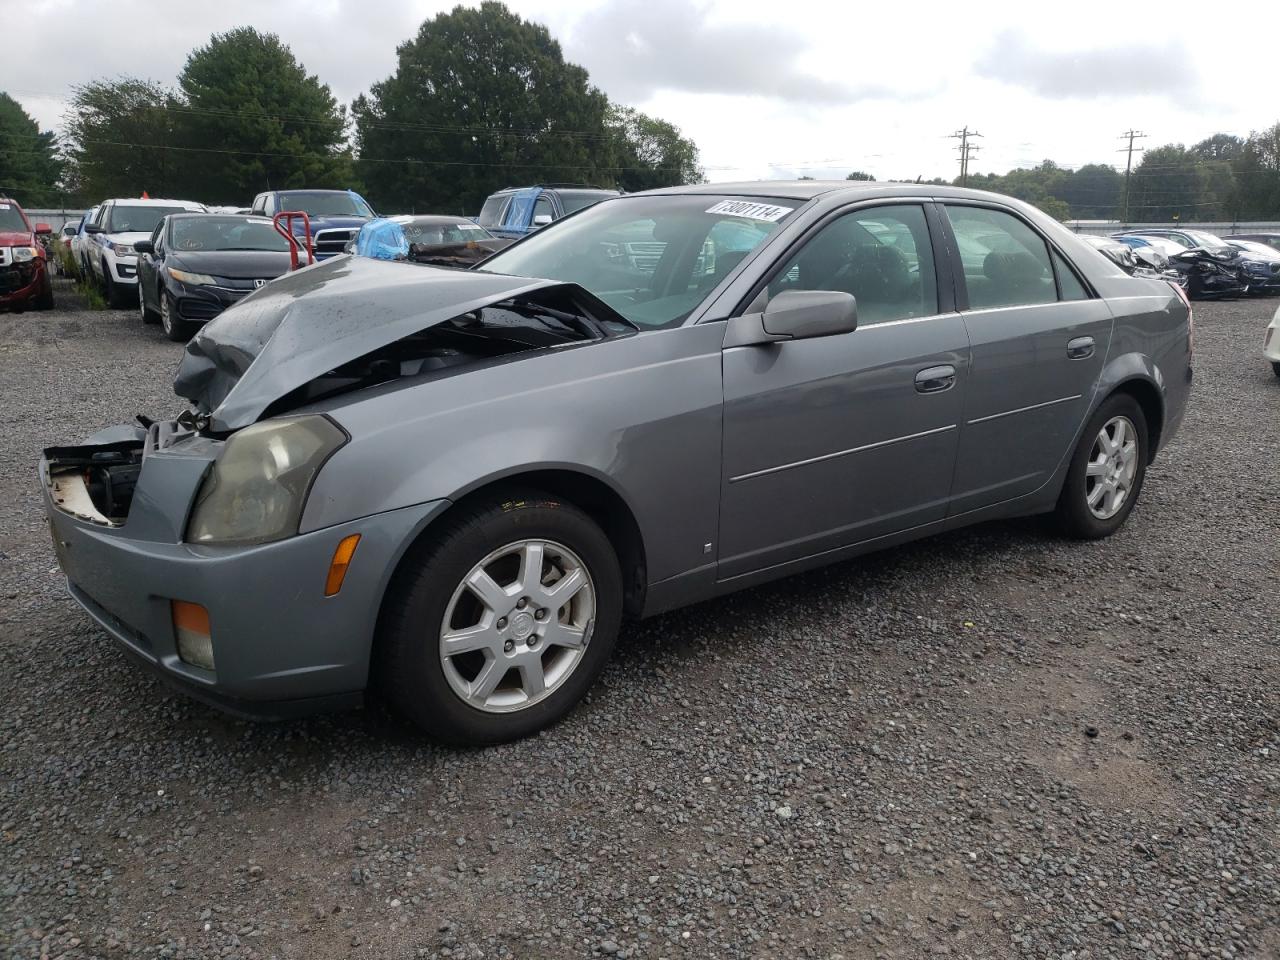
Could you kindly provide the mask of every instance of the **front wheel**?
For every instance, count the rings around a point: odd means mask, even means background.
[[[112,278],[109,266],[105,260],[102,262],[103,280],[103,292],[105,301],[108,308],[115,309],[120,308],[124,303],[124,292],[120,284],[116,283]]]
[[[602,530],[579,509],[544,494],[521,491],[465,507],[407,555],[393,583],[380,623],[377,665],[380,683],[393,709],[439,740],[471,746],[524,738],[561,718],[583,697],[611,655],[622,615],[622,580],[616,555]]]
[[[1110,535],[1122,526],[1135,505],[1143,484],[1148,456],[1148,430],[1145,416],[1139,403],[1130,394],[1118,393],[1107,399],[1090,420],[1073,455],[1056,511],[1061,527],[1068,536],[1078,539],[1099,539]]]
[[[195,325],[182,319],[178,314],[173,299],[167,292],[162,290],[160,294],[160,323],[165,336],[170,340],[176,342],[186,342],[193,336]]]
[[[1280,378],[1280,362],[1273,361],[1271,365],[1274,373],[1276,377]]]

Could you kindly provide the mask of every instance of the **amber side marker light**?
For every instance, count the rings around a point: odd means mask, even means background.
[[[353,534],[344,538],[335,549],[327,577],[324,595],[328,597],[336,596],[341,589],[348,569],[357,546],[360,540],[360,534]]]
[[[215,667],[209,613],[202,605],[185,601],[171,600],[171,612],[179,657],[186,663],[212,671]]]

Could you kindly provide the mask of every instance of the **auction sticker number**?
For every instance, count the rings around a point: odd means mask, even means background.
[[[704,212],[711,214],[719,214],[740,217],[767,222],[775,222],[792,212],[795,208],[751,201],[737,200],[726,200],[717,203]]]

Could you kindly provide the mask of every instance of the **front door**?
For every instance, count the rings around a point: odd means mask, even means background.
[[[953,232],[964,279],[957,294],[972,347],[972,370],[966,400],[951,512],[956,515],[1034,492],[1048,481],[1072,448],[1074,437],[1090,406],[1111,339],[1112,316],[1105,302],[1091,295],[1069,264],[1025,221],[1008,211],[977,205],[948,203],[944,207]]]
[[[946,514],[968,373],[969,347],[964,325],[945,294],[940,305],[935,245],[922,203],[897,203],[859,208],[832,217],[769,276],[767,296],[788,290],[839,290],[854,294],[858,309],[858,329],[843,335],[726,349],[723,354],[724,400],[723,463],[719,577],[727,579],[942,519]]]

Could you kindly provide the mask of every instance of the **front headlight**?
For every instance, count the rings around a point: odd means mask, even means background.
[[[170,268],[169,273],[172,278],[184,283],[194,285],[216,285],[217,281],[215,277],[208,275],[189,272],[174,268]]]
[[[38,255],[37,248],[29,246],[12,247],[12,257],[14,263],[28,262],[34,259]]]
[[[278,540],[296,534],[305,500],[313,479],[326,459],[348,440],[345,433],[324,416],[313,415],[263,421],[232,435],[200,488],[186,537],[192,543],[255,544]]]
[[[132,245],[127,243],[122,243],[112,242],[110,246],[113,252],[118,256],[131,256],[135,255],[135,251]]]

